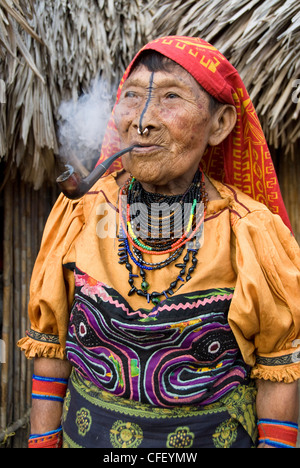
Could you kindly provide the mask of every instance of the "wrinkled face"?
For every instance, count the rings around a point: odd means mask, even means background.
[[[209,108],[209,97],[200,87],[194,78],[179,65],[174,65],[171,72],[160,71],[156,72],[149,71],[144,65],[140,65],[129,77],[123,86],[120,99],[115,111],[115,121],[121,140],[122,148],[135,144],[142,145],[122,158],[124,168],[141,182],[146,188],[155,190],[163,189],[168,192],[167,187],[173,187],[172,192],[180,193],[190,184],[208,143],[212,127],[212,118]],[[142,132],[145,128],[149,129],[143,134],[139,134],[138,129]]]

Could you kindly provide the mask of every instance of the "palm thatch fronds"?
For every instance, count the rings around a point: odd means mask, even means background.
[[[7,116],[6,108],[7,100],[7,88],[13,83],[16,78],[16,70],[18,62],[18,55],[22,56],[29,68],[44,81],[31,56],[28,49],[25,44],[20,31],[24,31],[40,43],[40,39],[28,23],[32,18],[33,11],[31,2],[25,2],[21,0],[21,4],[16,0],[0,0],[0,106],[0,159],[7,154],[8,144],[6,136]]]
[[[29,52],[24,43],[17,27],[18,25],[31,36],[39,42],[42,41],[28,23],[32,19],[33,11],[32,0],[25,1],[11,0],[0,0],[0,57],[4,60],[6,55],[5,52],[8,52],[13,59],[17,59],[17,50],[18,50],[35,73],[43,80]],[[16,62],[14,60],[10,60],[8,64],[8,81],[11,82],[14,77],[14,66]],[[12,18],[15,21],[11,21]]]
[[[92,80],[99,76],[104,77],[113,88],[118,82],[134,51],[147,41],[152,14],[150,10],[144,8],[146,4],[145,0],[66,0],[62,1],[32,0],[0,0],[0,38],[4,60],[0,64],[0,158],[6,158],[10,176],[19,167],[24,181],[31,182],[37,190],[46,180],[54,180],[55,156],[59,151],[56,122],[60,119],[59,110],[61,102],[71,99],[75,101],[90,85]]]
[[[202,0],[153,0],[149,6],[157,10],[153,19],[158,36],[174,34],[198,36],[210,42],[221,51],[238,70],[251,96],[261,121],[266,136],[270,145],[281,149],[292,156],[299,153],[300,123],[299,115],[300,109],[300,6],[299,0],[213,0],[209,2]]]

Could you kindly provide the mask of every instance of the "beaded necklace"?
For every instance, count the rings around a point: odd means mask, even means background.
[[[132,177],[126,182],[120,193],[127,198],[126,207],[122,206],[123,196],[119,201],[120,224],[119,247],[119,263],[125,265],[129,273],[129,284],[131,288],[128,294],[130,296],[135,293],[146,298],[149,304],[150,300],[154,305],[158,305],[161,300],[174,294],[178,282],[182,283],[191,279],[191,275],[196,267],[197,263],[197,253],[200,247],[199,239],[202,237],[207,200],[203,173],[197,171],[190,187],[184,194],[171,197],[159,194],[151,194],[143,189],[140,183]],[[169,222],[171,233],[169,238],[162,238],[162,229],[158,229],[158,238],[147,237],[142,241],[134,231],[134,217],[130,209],[135,202],[142,203],[145,208],[148,219],[147,225],[150,231],[153,224],[161,225],[162,221]],[[187,252],[182,262],[174,265],[181,270],[179,274],[166,290],[159,292],[149,292],[150,285],[146,280],[146,271],[161,269],[174,262],[182,255],[186,246]],[[175,211],[170,211],[169,215],[164,217],[154,216],[151,210],[153,203],[166,203],[170,208],[176,206]],[[181,214],[181,218],[184,223],[183,233],[177,238],[175,237],[174,220],[177,214]],[[144,260],[143,254],[155,255],[162,255],[169,254],[168,258],[160,262],[152,263]],[[132,266],[129,259],[139,268],[139,274],[132,274]],[[137,288],[134,284],[135,279],[141,276],[141,289]],[[187,216],[183,208],[185,203],[191,207]],[[196,216],[196,206],[200,207],[200,215]],[[187,269],[187,265],[191,259],[191,266]]]

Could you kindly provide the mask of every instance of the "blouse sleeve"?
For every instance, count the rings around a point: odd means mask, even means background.
[[[50,214],[46,224],[39,254],[36,260],[32,275],[30,287],[30,297],[28,310],[31,327],[27,332],[25,337],[18,342],[18,346],[24,351],[27,358],[45,357],[65,359],[65,343],[69,318],[69,313],[74,294],[74,283],[73,272],[63,266],[63,260],[66,255],[71,258],[74,242],[81,231],[84,223],[83,208],[83,201],[71,201],[62,195],[60,195]]]
[[[229,321],[245,360],[252,368],[252,377],[256,378],[289,383],[300,378],[300,255],[299,246],[290,232],[282,222],[279,216],[271,214],[268,210],[259,210],[250,213],[236,222],[233,228],[235,236],[235,257],[237,276],[237,283],[234,296],[229,314]]]

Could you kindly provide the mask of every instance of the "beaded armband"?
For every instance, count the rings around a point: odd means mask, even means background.
[[[280,421],[269,419],[259,419],[258,422],[259,443],[262,444],[264,443],[272,447],[279,448],[294,448],[296,447],[298,431],[298,426],[296,423],[285,421]]]
[[[63,403],[67,388],[68,383],[68,379],[58,378],[51,378],[33,375],[32,382],[32,398],[35,399],[50,400],[59,402]]]
[[[28,443],[28,448],[62,448],[62,443],[63,439],[62,434],[62,427],[60,427],[56,430],[52,431],[42,434],[31,434]]]

